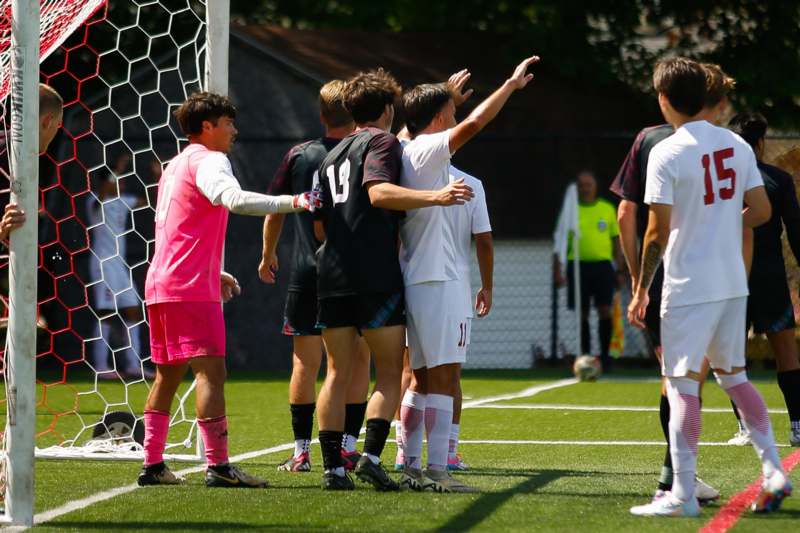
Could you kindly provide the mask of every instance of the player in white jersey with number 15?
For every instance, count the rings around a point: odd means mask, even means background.
[[[638,286],[628,310],[629,321],[643,328],[648,299],[648,290],[663,253],[665,270],[661,310],[662,346],[662,372],[665,377],[671,414],[669,426],[674,478],[672,492],[646,505],[631,508],[633,514],[647,516],[699,516],[699,508],[694,492],[700,425],[699,383],[703,360],[706,356],[720,386],[736,402],[762,465],[764,480],[761,493],[752,508],[758,512],[774,511],[792,490],[781,465],[764,400],[748,380],[745,370],[745,321],[748,286],[742,252],[742,224],[754,228],[770,219],[771,209],[754,155],[748,143],[732,132],[698,119],[705,98],[706,76],[700,64],[682,57],[659,61],[654,72],[654,84],[663,115],[676,132],[654,146],[648,160],[645,201],[650,207]]]

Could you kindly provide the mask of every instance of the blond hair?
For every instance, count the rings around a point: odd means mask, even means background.
[[[345,82],[337,79],[328,82],[320,89],[319,96],[319,103],[321,115],[326,126],[330,128],[335,128],[345,126],[353,122],[353,118],[344,106],[344,92]]]
[[[706,88],[705,107],[709,108],[717,105],[736,87],[736,80],[726,74],[719,65],[708,63],[701,64],[706,73]]]

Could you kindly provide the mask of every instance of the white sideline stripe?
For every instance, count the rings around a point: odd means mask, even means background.
[[[488,444],[503,445],[563,445],[586,446],[665,446],[664,440],[658,441],[586,441],[564,440],[464,440],[460,440],[458,445],[467,444],[480,444],[484,445]],[[724,442],[700,442],[699,446],[736,447],[740,446]],[[791,447],[787,444],[776,444],[777,447]]]
[[[97,503],[108,500],[117,496],[132,492],[141,487],[134,483],[100,492],[91,496],[78,500],[74,500],[54,509],[34,515],[34,524],[37,525],[54,519],[71,512],[76,511]],[[230,458],[230,462],[238,462],[277,452],[294,449],[294,442],[264,449],[248,452],[237,455]],[[178,476],[182,476],[201,472],[205,470],[205,464],[188,468],[173,472]]]
[[[100,492],[94,495],[78,500],[74,500],[54,509],[34,515],[34,524],[37,525],[54,519],[64,515],[133,491],[141,487],[136,484],[131,484]],[[495,396],[464,402],[462,409],[471,408],[494,402],[511,400],[533,396],[541,392],[578,383],[576,378],[571,378],[545,384],[533,386],[516,393]],[[294,442],[292,442],[265,449],[243,453],[230,458],[230,462],[238,462],[294,448]],[[181,476],[205,471],[205,465],[200,465],[173,472],[177,475]],[[319,441],[314,439],[313,444]]]
[[[570,404],[510,404],[494,403],[475,406],[474,408],[487,409],[557,410],[578,411],[624,411],[635,412],[659,412],[659,407],[641,406],[585,406]],[[702,413],[732,413],[732,408],[703,408]],[[773,414],[786,414],[789,412],[785,409],[768,409],[768,413]]]

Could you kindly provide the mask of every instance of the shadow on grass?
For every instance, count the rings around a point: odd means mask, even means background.
[[[435,531],[441,532],[458,532],[469,531],[494,513],[497,509],[514,496],[534,493],[551,482],[562,477],[585,476],[585,472],[565,470],[543,470],[535,472],[523,473],[515,472],[514,476],[524,476],[528,478],[505,490],[481,494],[465,509]]]
[[[327,528],[304,525],[299,525],[295,527],[285,524],[250,524],[238,522],[204,522],[182,521],[170,521],[166,520],[161,522],[131,521],[61,521],[52,523],[42,524],[42,527],[73,528],[79,531],[94,530],[107,530],[111,531],[126,530],[170,531],[229,530],[287,531],[323,531]]]

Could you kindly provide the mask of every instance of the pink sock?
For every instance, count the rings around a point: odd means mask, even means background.
[[[144,420],[145,434],[143,447],[144,449],[144,465],[149,466],[163,462],[163,454],[165,447],[169,426],[169,413],[164,411],[152,410],[147,410],[144,414]]]
[[[204,419],[198,420],[199,431],[202,438],[205,449],[207,464],[211,466],[221,465],[228,463],[228,442],[227,417],[225,415],[211,419]]]
[[[694,496],[697,453],[701,424],[701,417],[699,399],[699,382],[683,377],[668,377],[667,382],[667,391],[671,412],[669,424],[671,455],[673,466],[673,480],[672,493],[678,500],[687,501]]]

